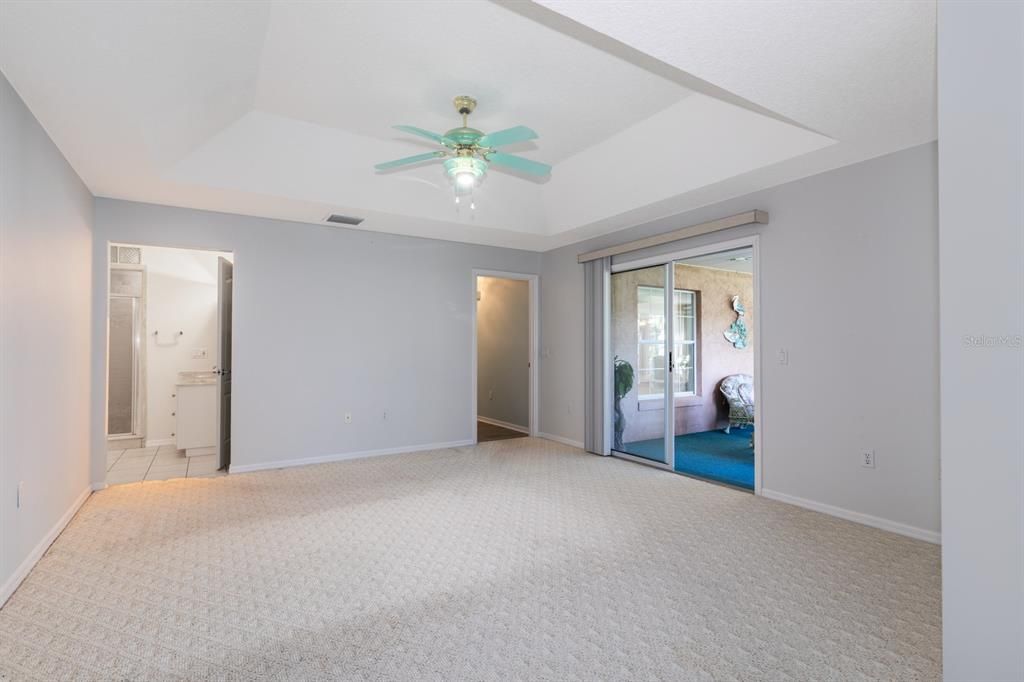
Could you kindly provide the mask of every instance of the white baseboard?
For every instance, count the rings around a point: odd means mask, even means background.
[[[99,482],[92,482],[91,487],[93,492],[97,492],[103,490],[107,488],[107,484],[104,480]]]
[[[176,438],[164,438],[162,439],[148,439],[144,442],[145,447],[154,447],[174,445],[176,444]]]
[[[545,433],[538,433],[538,437],[553,441],[572,447],[580,449],[584,449],[584,445],[582,442],[551,434]]]
[[[520,432],[529,435],[529,428],[500,420],[478,415],[476,420],[489,424]]]
[[[761,495],[767,498],[834,516],[840,518],[935,544],[941,544],[941,534],[936,532],[831,505],[786,494],[762,488]]]
[[[92,493],[91,486],[85,489],[65,512],[52,528],[47,533],[8,579],[4,583],[0,589],[0,607],[6,602],[39,560],[64,529]]]
[[[263,470],[287,468],[371,457],[418,452],[430,450],[469,446],[474,444],[474,440],[462,440],[449,442],[426,444],[344,453],[288,460],[281,460],[263,463],[233,465],[229,466],[229,473],[243,473]]]

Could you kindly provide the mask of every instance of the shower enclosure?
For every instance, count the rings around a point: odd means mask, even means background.
[[[145,284],[143,266],[112,263],[110,267],[108,350],[108,415],[107,432],[109,440],[140,439],[144,437],[143,377],[144,299]]]

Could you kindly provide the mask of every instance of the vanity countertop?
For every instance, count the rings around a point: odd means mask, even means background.
[[[177,376],[176,386],[191,386],[214,385],[217,383],[217,374],[212,371],[180,371]]]

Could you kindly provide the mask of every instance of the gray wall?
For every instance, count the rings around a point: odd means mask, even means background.
[[[764,491],[877,518],[915,534],[934,538],[939,529],[938,464],[938,313],[936,145],[928,144],[621,232],[542,254],[541,313],[541,431],[572,441],[582,441],[583,359],[583,275],[577,253],[756,208],[771,212],[770,226],[748,227],[688,240],[694,245],[755,233],[760,233],[762,386],[758,387],[763,409]],[[860,452],[867,447],[876,450],[877,469],[860,467]],[[777,364],[777,350],[789,350],[789,365]]]
[[[478,415],[529,429],[529,281],[481,276],[477,282],[481,298],[477,305],[478,377]]]
[[[0,603],[22,576],[25,561],[35,559],[60,521],[88,491],[89,386],[92,196],[6,80],[0,74],[0,334],[0,384],[3,388],[0,400]],[[22,507],[16,508],[18,482],[23,482]]]
[[[93,324],[93,480],[104,480],[103,406],[106,296],[103,287],[108,241],[232,251],[235,259],[232,454],[234,467],[388,449],[463,442],[473,439],[471,376],[472,307],[475,303],[472,268],[539,273],[540,255],[535,253],[97,198],[93,256],[96,315]],[[352,424],[344,424],[345,412],[353,415]]]
[[[938,42],[940,236],[942,477],[944,674],[948,680],[1024,680],[1024,343],[1024,29],[1024,4],[1003,2],[939,3]]]

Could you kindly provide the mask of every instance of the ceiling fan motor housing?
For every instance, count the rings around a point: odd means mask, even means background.
[[[469,127],[462,127],[449,130],[444,136],[453,141],[460,147],[473,147],[482,136],[483,138],[483,132]]]
[[[462,115],[467,116],[473,112],[478,102],[472,97],[464,95],[460,95],[455,97],[453,101],[455,107],[459,114]]]

